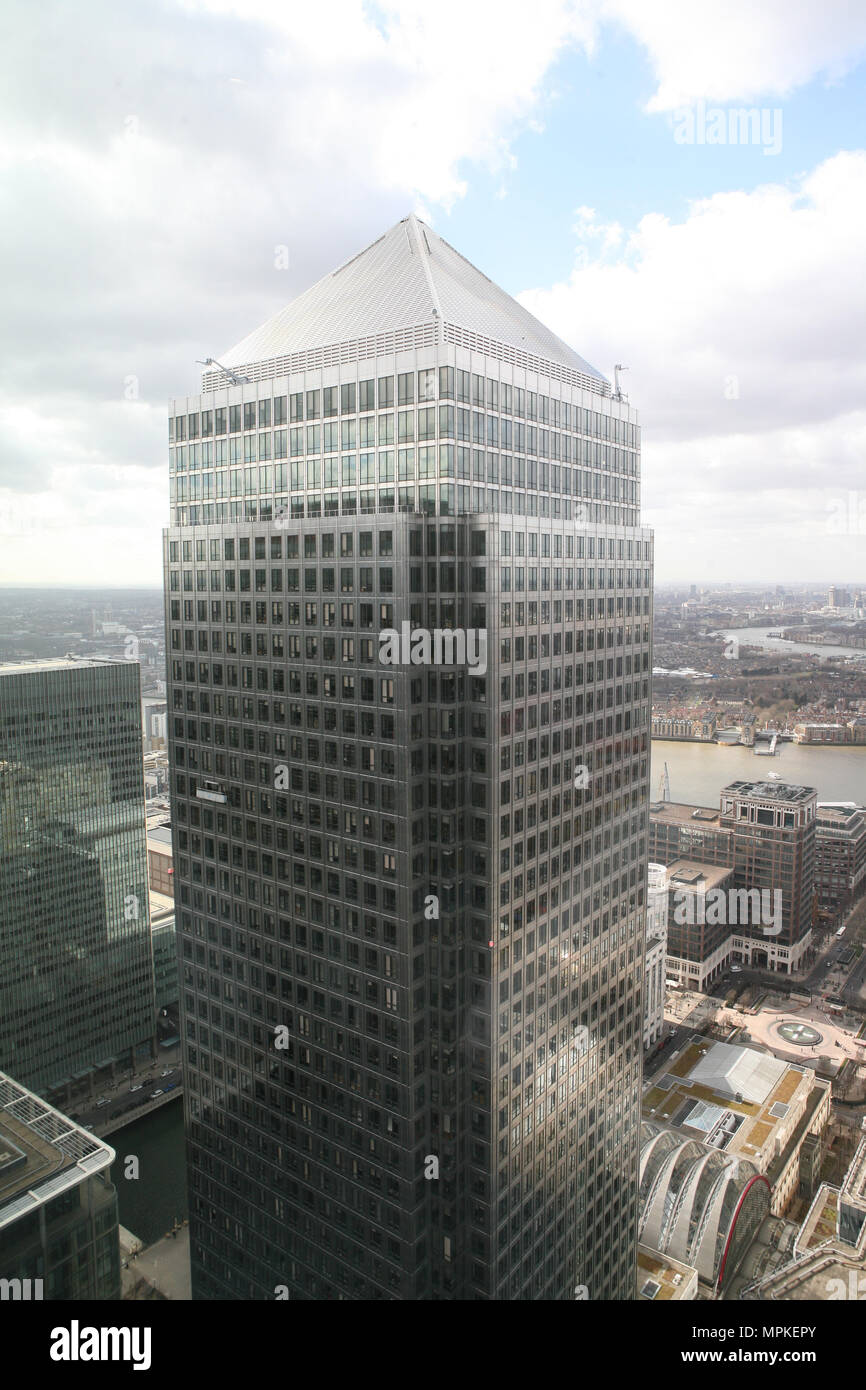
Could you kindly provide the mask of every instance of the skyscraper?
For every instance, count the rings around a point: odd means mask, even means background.
[[[171,524],[164,539],[176,903],[181,967],[194,1297],[340,1299],[631,1299],[635,1280],[650,698],[651,535],[639,527],[639,431],[634,411],[594,369],[413,216],[291,303],[204,373],[201,394],[170,403]]]
[[[22,1084],[45,1095],[59,1093],[112,1064],[130,1059],[134,1047],[154,1036],[153,970],[148,915],[139,669],[137,663],[69,659],[0,664],[0,1064]]]

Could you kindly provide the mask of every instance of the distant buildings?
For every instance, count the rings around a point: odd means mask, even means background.
[[[712,742],[715,737],[717,725],[717,714],[709,714],[692,718],[687,716],[681,717],[654,714],[652,718],[652,738]]]
[[[121,1295],[117,1194],[109,1175],[116,1151],[0,1071],[0,1300],[117,1300]],[[13,1336],[13,1321],[6,1311],[6,1333]]]
[[[55,659],[0,666],[0,1065],[40,1094],[58,1093],[109,1066],[128,1064],[137,1045],[149,1046],[154,1032],[153,970],[149,930],[138,666],[134,663]]]
[[[826,745],[861,745],[866,743],[866,720],[858,717],[842,722],[802,722],[794,725],[793,733],[794,743]]]
[[[829,608],[834,608],[846,609],[852,607],[852,596],[848,589],[833,586],[829,590],[827,604]]]

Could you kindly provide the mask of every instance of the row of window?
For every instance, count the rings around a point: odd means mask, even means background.
[[[300,558],[302,545],[304,558],[350,557],[355,553],[355,531],[346,531],[262,536],[218,539],[172,540],[169,544],[170,563],[211,560],[283,559],[284,549],[286,559]],[[650,560],[652,543],[611,538],[542,532],[501,531],[501,552],[504,557],[514,556],[549,557],[557,558],[590,558],[626,560]],[[445,525],[438,527],[428,526],[426,532],[426,554],[461,555],[466,553],[464,528]],[[359,531],[357,535],[357,555],[370,558],[374,552],[374,531]],[[419,529],[412,529],[409,536],[409,555],[420,556],[425,552],[425,533]],[[486,534],[482,529],[469,532],[471,555],[486,555]],[[393,555],[393,531],[381,530],[377,534],[378,555]]]
[[[446,366],[396,376],[396,404],[402,406],[443,399],[549,424],[559,428],[592,434],[634,447],[639,443],[638,427],[627,421],[476,374]],[[179,441],[285,424],[287,416],[293,422],[394,408],[395,402],[395,380],[393,375],[320,388],[171,417],[169,421],[169,439]]]
[[[483,478],[486,445],[488,472],[498,474],[501,449],[503,477],[511,472],[513,453],[515,477],[532,473],[539,457],[541,471],[563,464],[638,477],[638,457],[621,448],[519,426],[492,416],[472,416],[467,412],[439,406],[438,423],[434,411],[399,412],[396,418],[392,415],[329,424],[276,430],[209,442],[172,446],[169,451],[169,471],[173,474],[207,468],[283,459],[379,449],[379,459],[393,459],[393,445],[419,445],[419,459],[435,460],[435,440],[456,440],[459,474],[468,478],[470,458],[475,476]],[[439,450],[441,458],[453,458],[454,445],[443,442]],[[362,455],[362,464],[373,457]]]
[[[582,527],[594,523],[636,527],[640,521],[638,509],[591,501],[572,504],[571,499],[538,494],[459,485],[456,490],[452,484],[440,484],[437,513],[443,517],[485,513],[571,520]],[[420,513],[428,517],[437,515],[436,486],[400,486],[397,494],[393,488],[374,490],[319,496],[291,496],[291,520],[312,519],[394,513],[395,507],[402,513]],[[172,505],[171,525],[186,528],[230,522],[275,522],[279,526],[287,524],[289,502],[286,497],[256,498],[239,501],[209,501],[192,505]]]

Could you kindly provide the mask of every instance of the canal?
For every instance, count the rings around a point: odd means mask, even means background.
[[[110,1134],[107,1141],[117,1152],[117,1160],[113,1168],[113,1177],[118,1193],[120,1223],[147,1246],[159,1239],[170,1230],[175,1219],[181,1220],[187,1216],[187,1202],[182,1098]],[[133,1155],[138,1159],[138,1179],[124,1178],[125,1159]]]

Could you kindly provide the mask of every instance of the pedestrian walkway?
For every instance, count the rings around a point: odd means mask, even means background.
[[[123,1298],[128,1299],[159,1297],[170,1300],[189,1301],[191,1296],[189,1225],[185,1223],[139,1254],[131,1253],[122,1270]]]

